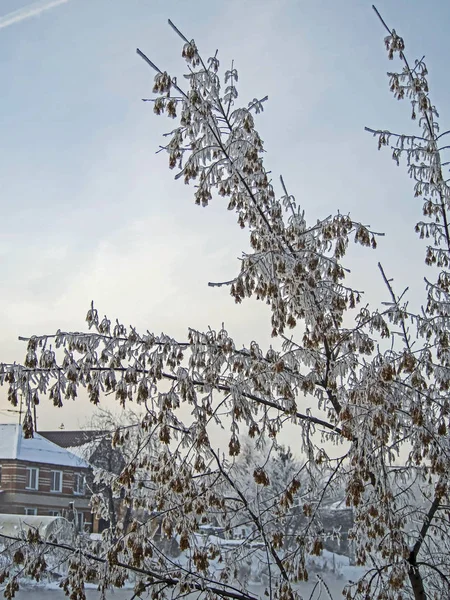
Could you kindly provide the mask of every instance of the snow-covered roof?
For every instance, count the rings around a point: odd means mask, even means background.
[[[51,442],[37,433],[35,433],[33,438],[25,439],[21,426],[12,424],[0,424],[0,460],[17,460],[27,462],[84,468],[90,467],[86,461],[63,448]]]
[[[99,441],[90,441],[82,445],[71,446],[67,447],[67,451],[85,460],[89,460],[98,446]]]
[[[51,534],[64,532],[66,534],[65,541],[73,537],[73,525],[69,521],[62,517],[46,516],[6,514],[0,514],[0,530],[1,534],[9,536],[16,536],[22,532],[27,532],[30,528],[37,529],[46,537]]]

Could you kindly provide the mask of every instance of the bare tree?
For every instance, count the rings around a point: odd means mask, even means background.
[[[28,416],[24,423],[26,435],[33,435],[32,406],[41,394],[48,394],[56,406],[75,397],[80,386],[86,387],[92,403],[98,404],[102,393],[114,393],[122,405],[133,399],[145,408],[139,427],[142,434],[159,440],[159,449],[150,457],[137,453],[120,474],[125,501],[144,510],[148,518],[135,518],[129,530],[107,538],[103,552],[77,551],[65,586],[79,591],[92,564],[101,564],[104,585],[121,585],[130,571],[137,575],[136,592],[180,596],[195,590],[202,596],[247,599],[253,596],[249,571],[241,573],[238,567],[246,560],[266,574],[265,594],[281,600],[298,597],[297,583],[308,578],[307,556],[321,553],[327,535],[319,521],[324,499],[345,488],[346,504],[354,509],[352,536],[357,563],[365,568],[361,580],[347,587],[346,596],[354,599],[442,598],[450,595],[449,476],[449,407],[450,367],[449,338],[450,274],[449,188],[444,173],[445,133],[439,133],[436,110],[430,98],[424,61],[408,62],[402,37],[387,27],[386,47],[390,58],[399,57],[402,70],[389,74],[391,90],[397,98],[409,98],[421,131],[416,137],[371,129],[380,146],[391,146],[397,163],[405,156],[416,197],[423,198],[425,219],[416,226],[421,237],[431,238],[425,255],[432,274],[426,282],[426,303],[420,313],[411,313],[406,299],[379,265],[389,300],[378,310],[361,303],[362,291],[346,285],[343,260],[352,237],[359,245],[376,248],[377,232],[341,213],[308,224],[304,212],[281,180],[281,195],[277,195],[263,161],[264,145],[255,127],[255,115],[262,111],[266,97],[238,106],[238,71],[233,66],[220,77],[218,55],[205,59],[196,46],[169,22],[183,42],[182,56],[186,61],[185,88],[138,49],[138,54],[156,72],[152,102],[154,113],[174,119],[176,125],[164,140],[170,166],[185,183],[195,182],[195,203],[206,207],[217,193],[249,233],[251,251],[242,255],[239,272],[234,280],[210,285],[228,285],[236,303],[255,297],[270,306],[272,335],[280,340],[280,348],[263,351],[255,341],[240,350],[225,328],[203,332],[190,328],[185,340],[144,332],[101,318],[93,304],[86,317],[91,333],[58,333],[29,338],[24,365],[3,364],[0,381],[9,385],[9,398],[14,404],[20,390],[28,400]],[[243,432],[255,440],[281,437],[286,420],[295,424],[309,484],[293,475],[280,491],[267,473],[265,462],[256,466],[253,475],[257,484],[277,497],[269,512],[251,498],[235,476]],[[225,531],[232,530],[237,517],[251,524],[248,538],[232,544],[199,536],[201,525],[218,518]],[[153,537],[156,518],[165,537],[178,540],[181,553],[177,559],[161,549]],[[288,545],[282,534],[296,504],[305,516]],[[216,449],[211,426],[220,425],[229,431],[228,453]],[[303,396],[316,398],[316,411],[302,410]],[[116,441],[127,443],[120,431]]]

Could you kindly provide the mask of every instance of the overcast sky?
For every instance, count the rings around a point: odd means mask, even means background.
[[[219,49],[219,58],[226,67],[233,58],[239,71],[241,102],[269,94],[269,101],[257,124],[267,148],[266,163],[277,183],[280,173],[312,221],[339,210],[387,234],[376,252],[358,248],[348,259],[354,285],[367,291],[367,300],[374,304],[385,298],[376,264],[380,259],[399,290],[409,284],[414,302],[421,302],[424,248],[412,231],[422,212],[404,168],[397,168],[387,152],[377,153],[376,143],[364,130],[364,125],[401,131],[414,130],[408,104],[395,102],[388,90],[386,72],[391,67],[382,44],[385,32],[366,0],[231,0],[224,2],[209,0],[53,0],[28,4],[20,0],[2,0],[0,7],[0,131],[1,230],[0,255],[2,270],[0,361],[23,360],[24,349],[17,336],[66,329],[81,330],[92,298],[101,313],[158,333],[163,330],[184,340],[187,327],[220,327],[222,321],[240,344],[256,338],[266,346],[271,342],[267,309],[253,301],[237,307],[225,289],[209,289],[206,282],[233,278],[247,238],[219,198],[206,210],[194,206],[191,188],[173,180],[165,155],[154,153],[170,123],[153,115],[152,106],[140,101],[151,94],[153,73],[134,51],[139,47],[159,66],[173,75],[183,72],[180,41],[166,24],[169,17],[208,56]],[[409,57],[426,55],[434,100],[448,130],[450,98],[448,78],[450,3],[446,1],[381,0],[376,4],[388,23],[405,38]],[[39,412],[40,429],[82,426],[90,412],[86,401],[57,410],[41,404]],[[18,417],[8,410],[5,387],[0,390],[0,420],[11,422]]]

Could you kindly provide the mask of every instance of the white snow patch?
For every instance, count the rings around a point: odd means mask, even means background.
[[[56,445],[37,433],[35,433],[33,438],[25,439],[21,425],[12,424],[0,424],[0,460],[15,460],[34,463],[50,464],[60,466],[68,466],[82,468],[90,467],[86,461],[70,452],[66,449]]]

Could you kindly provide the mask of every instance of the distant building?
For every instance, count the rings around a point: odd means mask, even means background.
[[[92,518],[89,506],[90,495],[86,484],[91,470],[88,462],[37,433],[30,439],[25,439],[20,425],[8,424],[0,424],[0,513],[48,516],[62,516],[76,522],[78,529],[92,529]]]
[[[56,431],[41,431],[40,435],[84,460],[94,467],[115,475],[119,475],[125,466],[125,461],[119,448],[112,447],[112,431],[104,430],[58,430]],[[111,525],[115,526],[120,519],[126,531],[130,521],[131,510],[124,505],[120,498],[115,497],[111,486],[99,482],[95,483],[92,477],[88,480],[91,493],[96,493],[103,496],[108,507],[109,519],[93,519],[93,532],[100,532]]]
[[[119,449],[112,447],[112,435],[110,431],[106,430],[58,430],[54,431],[40,431],[40,435],[57,445],[82,458],[93,466],[118,475],[125,466],[125,462]]]
[[[40,435],[57,445],[64,448],[84,446],[85,444],[92,443],[96,446],[96,442],[104,438],[107,432],[100,430],[75,430],[71,431],[63,429],[51,431],[39,431]]]

